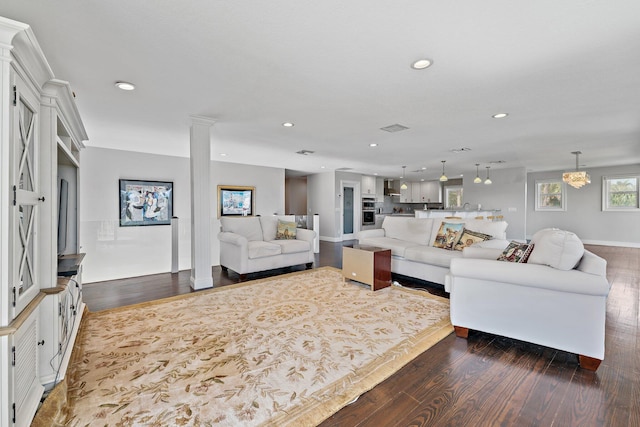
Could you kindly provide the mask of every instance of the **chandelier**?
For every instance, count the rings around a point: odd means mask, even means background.
[[[579,171],[579,155],[582,154],[580,150],[570,153],[576,155],[576,170],[571,172],[567,172],[563,173],[563,181],[568,184],[575,188],[579,189],[586,184],[590,184],[591,182],[589,174],[585,171]]]

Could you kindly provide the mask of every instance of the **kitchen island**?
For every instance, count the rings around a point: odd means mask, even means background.
[[[415,218],[442,218],[452,216],[464,218],[475,218],[481,216],[486,219],[491,216],[494,217],[500,215],[501,209],[493,209],[471,210],[461,210],[433,209],[431,210],[415,210]]]

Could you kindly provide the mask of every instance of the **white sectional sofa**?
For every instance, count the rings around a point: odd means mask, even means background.
[[[585,249],[575,234],[557,229],[544,229],[535,234],[530,241],[535,245],[527,263],[498,262],[494,256],[487,256],[492,259],[477,259],[483,256],[483,250],[472,251],[474,258],[453,259],[444,289],[450,293],[451,320],[458,336],[466,338],[470,329],[477,330],[530,342],[578,354],[580,366],[595,371],[604,358],[606,302],[610,287],[606,277],[606,261]]]
[[[464,257],[467,249],[462,251],[442,249],[433,246],[438,231],[443,222],[456,224],[463,223],[465,228],[492,236],[491,240],[474,245],[474,247],[494,248],[483,252],[497,257],[509,243],[506,239],[506,230],[508,224],[504,221],[495,221],[471,219],[423,218],[386,216],[382,224],[382,228],[378,229],[360,231],[356,236],[360,245],[367,245],[391,249],[392,253],[391,268],[392,272],[440,284],[444,284],[452,259]]]
[[[316,235],[315,231],[306,229],[295,228],[296,237],[292,239],[276,239],[279,218],[275,216],[265,217],[221,217],[221,232],[217,235],[220,242],[220,263],[224,271],[231,269],[240,275],[241,280],[245,279],[246,274],[256,272],[302,264],[306,264],[306,268],[311,268],[314,261],[314,239]]]

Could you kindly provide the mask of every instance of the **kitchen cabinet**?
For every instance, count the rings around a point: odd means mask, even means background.
[[[420,202],[422,201],[421,196],[421,182],[415,182],[411,183],[411,202],[416,203]]]
[[[376,177],[376,188],[375,195],[376,193],[375,200],[377,202],[384,202],[384,179],[380,177]]]
[[[368,195],[375,196],[376,194],[376,177],[374,176],[369,176],[363,175],[361,178],[361,193],[364,195]]]
[[[420,183],[420,202],[426,203],[431,202],[442,202],[441,195],[441,187],[439,181],[425,181]]]
[[[412,183],[410,182],[403,182],[405,183],[407,188],[403,189],[401,185],[400,190],[400,202],[403,203],[408,203],[412,202]]]

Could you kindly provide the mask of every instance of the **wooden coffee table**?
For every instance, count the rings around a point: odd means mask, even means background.
[[[352,247],[343,247],[342,272],[344,282],[348,279],[356,281],[370,285],[373,291],[385,288],[391,285],[391,250],[372,246],[356,245]]]

